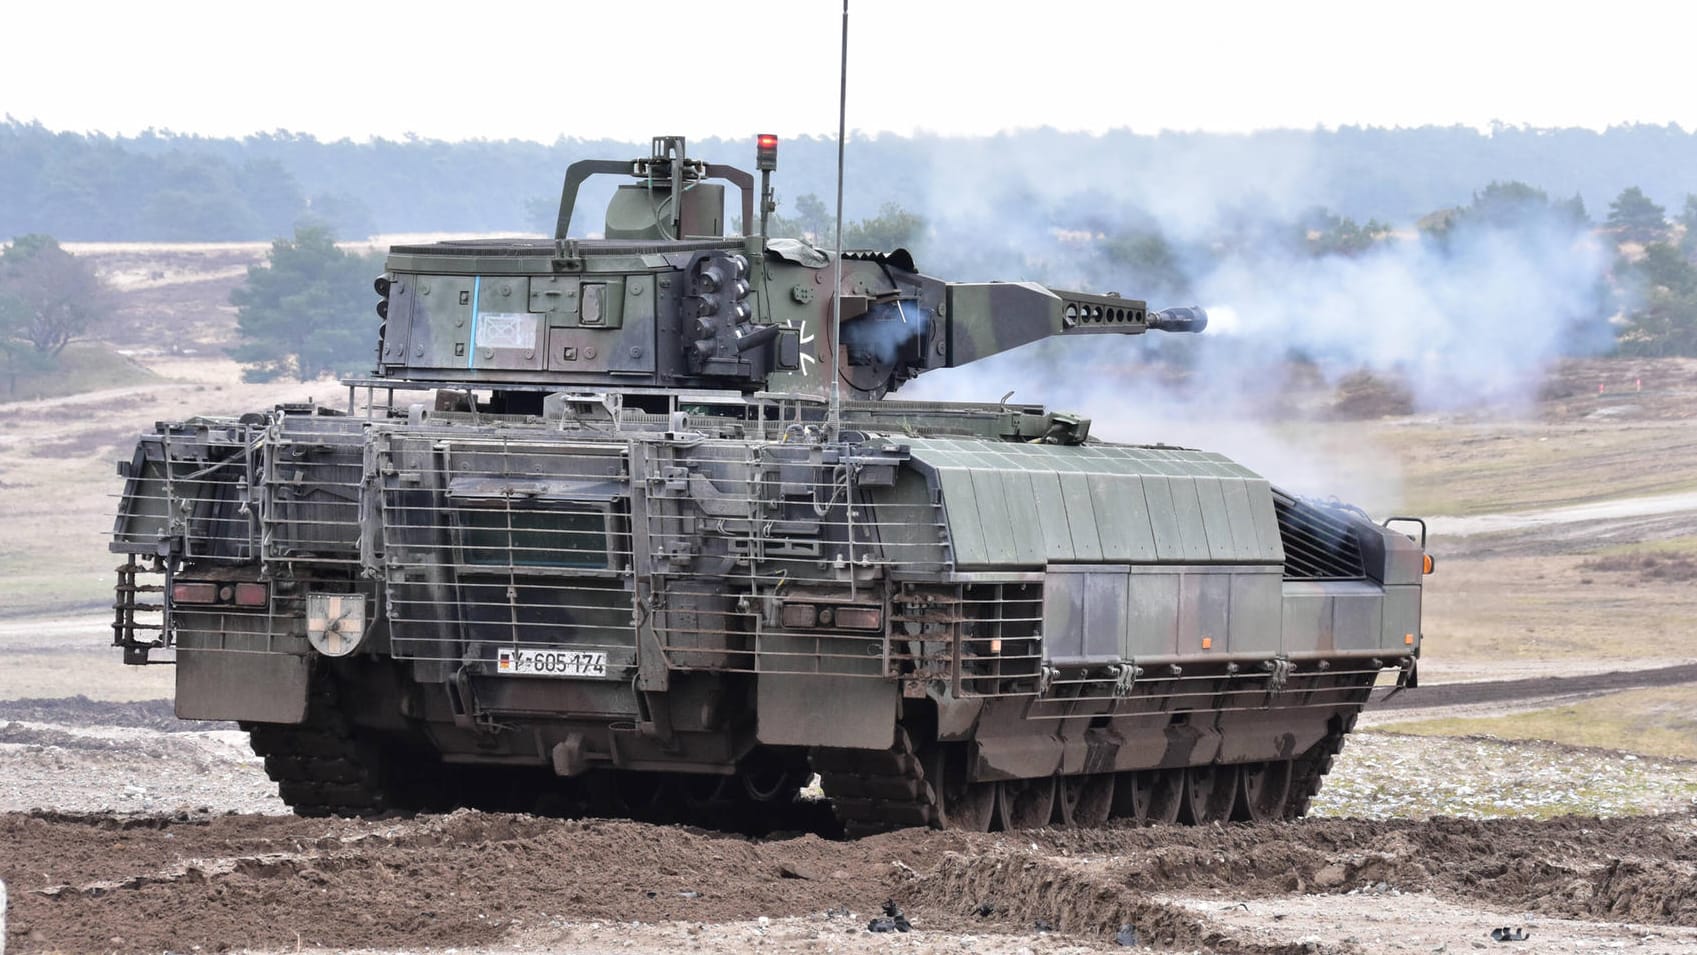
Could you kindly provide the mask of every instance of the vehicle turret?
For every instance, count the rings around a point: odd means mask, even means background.
[[[925,371],[958,366],[1053,335],[1202,331],[1207,317],[1196,307],[1150,313],[1145,302],[1117,295],[1062,291],[1024,282],[956,283],[922,274],[907,250],[827,252],[800,240],[746,233],[755,221],[754,176],[738,168],[688,159],[682,137],[655,137],[650,156],[629,161],[586,160],[572,164],[566,174],[553,238],[458,241],[393,247],[378,287],[384,317],[376,378],[424,384],[525,391],[716,390],[826,394],[837,363],[847,398],[878,398]],[[591,175],[630,175],[612,196],[599,239],[569,235],[579,188]],[[741,192],[740,234],[725,235],[725,182]],[[776,138],[762,137],[760,165],[764,178],[775,166]],[[840,341],[832,341],[833,311],[840,305]],[[758,205],[770,210],[770,189],[763,189]]]

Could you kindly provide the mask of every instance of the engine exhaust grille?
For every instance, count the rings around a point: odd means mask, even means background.
[[[1293,498],[1281,492],[1274,492],[1275,508],[1285,555],[1284,578],[1295,580],[1339,580],[1362,579],[1366,576],[1360,541],[1355,528],[1357,518],[1346,509],[1321,503]]]

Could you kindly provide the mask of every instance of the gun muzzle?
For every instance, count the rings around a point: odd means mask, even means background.
[[[1200,333],[1207,327],[1208,319],[1205,310],[1197,306],[1181,306],[1164,309],[1149,315],[1147,319],[1147,327],[1153,330],[1182,333]]]

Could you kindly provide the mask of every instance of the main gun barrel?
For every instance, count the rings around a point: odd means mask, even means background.
[[[1033,283],[946,283],[948,320],[946,366],[959,366],[1048,337],[1087,334],[1141,334],[1149,330],[1198,334],[1207,326],[1207,314],[1198,306],[1181,306],[1150,313],[1144,301],[1114,295],[1057,290]]]

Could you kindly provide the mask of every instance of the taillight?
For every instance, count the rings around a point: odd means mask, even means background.
[[[882,608],[878,606],[801,603],[783,603],[780,612],[780,624],[787,629],[831,628],[875,631],[883,628]]]
[[[234,601],[238,606],[251,607],[263,607],[268,605],[269,599],[268,589],[265,584],[249,582],[236,584],[234,591]]]
[[[218,588],[216,584],[199,582],[178,582],[173,584],[171,592],[172,603],[197,604],[210,604],[218,601]]]
[[[837,626],[847,629],[868,630],[878,630],[882,628],[882,610],[878,607],[854,606],[842,606],[837,608],[835,616]]]
[[[819,622],[817,607],[809,603],[787,603],[782,606],[780,617],[781,625],[787,629],[808,628],[816,626]]]
[[[191,605],[231,605],[243,608],[266,608],[269,604],[269,589],[267,584],[260,582],[236,582],[179,581],[173,583],[171,589],[171,599],[174,604]]]

